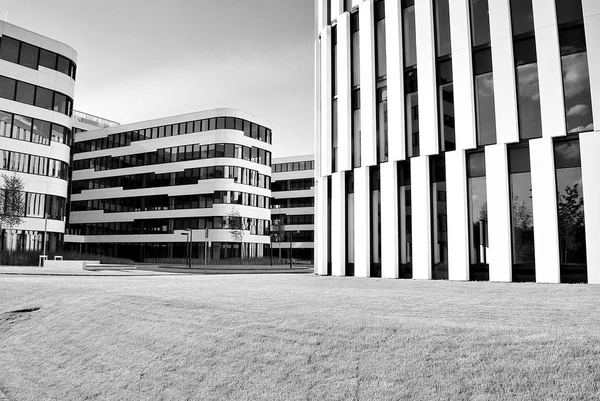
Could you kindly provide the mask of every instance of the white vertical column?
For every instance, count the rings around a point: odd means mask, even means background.
[[[331,17],[332,21],[338,19],[338,23],[339,21],[339,16],[343,13],[344,9],[344,0],[329,0],[331,3]]]
[[[552,139],[548,138],[530,140],[530,155],[534,233],[535,259],[536,282],[547,283],[560,283],[559,243],[558,238],[557,193],[555,169]]]
[[[417,70],[419,113],[419,129],[420,151],[420,155],[434,155],[438,153],[439,146],[438,135],[437,90],[435,64],[435,45],[434,36],[432,2],[428,0],[415,1],[415,14],[416,40]]]
[[[431,279],[432,275],[431,268],[431,213],[430,206],[431,202],[430,189],[429,157],[425,156],[415,157],[410,159],[411,165],[411,200],[412,236],[413,242],[412,246],[413,262],[413,278],[418,279]]]
[[[468,0],[449,0],[450,25],[452,49],[452,58],[454,101],[456,144],[457,150],[468,150],[476,147],[475,112],[472,58],[469,15],[468,6]]]
[[[314,127],[314,137],[315,159],[315,180],[321,177],[320,161],[321,143],[321,132],[320,134],[321,126],[321,93],[322,89],[321,82],[321,62],[320,58],[321,50],[321,42],[320,37],[316,39],[314,49],[314,55],[315,59],[314,68],[315,79],[314,88],[314,108],[315,112]]]
[[[331,0],[316,0],[316,8],[317,30],[319,31],[325,27],[327,24],[328,26],[328,21],[326,21],[327,17],[327,2]]]
[[[566,135],[566,124],[564,110],[564,105],[562,72],[555,6],[555,0],[532,0],[533,7],[539,82],[540,106],[543,137],[548,138]]]
[[[588,281],[591,284],[600,284],[600,247],[597,245],[600,244],[600,156],[600,133],[594,132],[590,133],[580,134],[581,164],[584,207],[587,261]]]
[[[382,278],[399,278],[399,250],[398,211],[398,193],[397,164],[393,162],[389,162],[380,164],[381,212],[381,256]]]
[[[402,30],[402,10],[400,0],[389,0],[385,2],[386,26],[386,51],[387,73],[388,117],[388,141],[389,151],[388,153],[390,161],[399,161],[405,159],[405,142],[404,103],[404,83],[403,78],[404,72],[402,39],[403,35]]]
[[[448,237],[449,263],[448,270],[450,280],[469,280],[469,230],[468,207],[467,185],[466,172],[466,158],[465,151],[458,151],[448,152],[445,154],[446,164],[447,195],[448,221]]]
[[[331,159],[332,147],[332,77],[331,73],[332,67],[332,54],[331,27],[328,26],[321,34],[321,108],[320,117],[321,115],[321,141],[320,145],[321,155],[321,173],[323,176],[330,175],[332,171],[332,163]]]
[[[326,178],[324,177],[315,182],[315,213],[316,217],[315,226],[315,233],[316,237],[315,246],[315,274],[324,275],[327,273],[327,230],[326,207]],[[325,206],[324,204],[323,200],[325,200]]]
[[[515,70],[514,62],[511,23],[509,0],[495,0],[489,2],[489,9],[490,29],[494,86],[494,95],[496,122],[497,143],[511,143],[519,141],[517,100]]]
[[[593,119],[596,131],[600,131],[600,74],[597,73],[600,71],[600,1],[596,0],[584,0],[583,5],[584,23],[586,36],[587,54],[589,68],[590,74],[589,74],[592,103],[592,107]]]
[[[506,144],[485,146],[486,171],[487,191],[489,251],[489,273],[490,281],[501,281],[508,282],[512,281],[512,265],[510,195]]]
[[[332,275],[337,276],[345,276],[346,257],[345,240],[346,236],[345,201],[345,173],[341,172],[337,172],[332,175],[332,211],[331,209],[332,216],[330,229],[332,238],[331,254],[332,266]]]
[[[352,116],[351,105],[351,80],[350,17],[350,13],[344,13],[338,17],[337,32],[337,85],[338,95],[337,99],[338,115],[338,166],[341,171],[348,171],[352,169],[351,148],[351,120]]]
[[[355,235],[354,239],[355,249],[355,277],[370,277],[370,249],[371,245],[370,234],[370,204],[369,181],[369,167],[354,168],[354,231]]]
[[[373,0],[366,0],[359,4],[359,24],[360,28],[359,32],[360,54],[360,90],[361,112],[361,151],[362,155],[361,166],[373,166],[377,164],[376,125],[375,61],[374,36],[374,13]]]

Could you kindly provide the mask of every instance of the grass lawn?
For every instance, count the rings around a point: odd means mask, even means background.
[[[597,400],[600,393],[600,286],[469,283],[316,277],[312,275],[230,275],[220,276],[114,277],[66,277],[0,276],[0,399],[159,399],[246,400],[347,399],[376,400],[398,399],[555,400]],[[14,310],[41,306],[36,312],[7,313]]]

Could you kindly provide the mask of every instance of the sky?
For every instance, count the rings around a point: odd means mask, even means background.
[[[313,33],[314,5],[312,0],[0,0],[0,18],[5,19],[8,12],[8,22],[68,44],[78,52],[75,109],[112,120],[123,124],[221,107],[238,108],[267,120],[273,130],[274,157],[313,153],[313,75]]]

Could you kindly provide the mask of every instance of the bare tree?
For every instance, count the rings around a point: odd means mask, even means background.
[[[558,209],[559,231],[560,240],[564,243],[564,252],[561,256],[562,263],[567,263],[569,250],[576,250],[579,244],[577,239],[578,235],[585,226],[583,207],[583,199],[579,194],[578,183],[571,186],[566,186],[564,194],[560,195],[558,201]]]
[[[236,242],[240,242],[241,257],[244,258],[244,247],[243,240],[245,233],[248,229],[245,219],[242,217],[237,209],[232,207],[231,211],[226,217],[225,226],[229,231],[231,239]]]
[[[5,229],[11,234],[15,227],[23,223],[25,214],[24,183],[15,173],[11,176],[2,174],[3,184],[0,190],[0,229]]]

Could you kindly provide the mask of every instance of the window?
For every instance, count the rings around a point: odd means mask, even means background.
[[[17,81],[16,101],[32,105],[34,104],[35,86],[21,81]]]
[[[11,137],[12,129],[12,122],[13,114],[1,111],[0,112],[0,136],[9,137]]]
[[[382,78],[387,75],[386,56],[386,45],[385,22],[385,0],[380,0],[375,2],[375,36],[376,68],[376,78]]]
[[[12,138],[22,140],[28,141],[32,141],[31,140],[32,119],[28,117],[18,115],[14,115],[13,125],[13,129]]]
[[[69,60],[62,56],[58,55],[58,58],[56,70],[64,74],[69,75]]]
[[[351,73],[352,77],[351,81],[352,87],[356,87],[360,85],[360,52],[359,29],[359,16],[358,11],[351,14],[351,57],[352,62],[351,65]]]
[[[398,217],[399,237],[398,235],[400,266],[399,277],[404,278],[412,278],[412,247],[411,190],[410,162],[406,161],[402,162],[398,162]]]
[[[526,33],[534,31],[534,24],[532,4],[532,0],[510,0],[512,31],[513,36],[517,36]]]
[[[0,97],[8,99],[13,100],[15,96],[16,80],[9,78],[1,76],[0,77]]]
[[[53,91],[42,87],[38,87],[36,91],[35,98],[35,106],[44,108],[52,111],[53,103]]]
[[[576,283],[587,282],[587,266],[584,207],[579,139],[564,141],[556,141],[554,145],[554,154],[556,173],[559,242],[560,258],[560,278],[562,283]]]
[[[376,124],[377,134],[378,160],[380,162],[388,162],[388,121],[387,98],[387,87],[384,86],[377,89],[376,96],[377,105]]]
[[[404,57],[404,66],[407,67],[415,66],[417,62],[416,57],[416,40],[415,17],[415,13],[414,0],[404,0],[402,5],[403,9],[403,35]]]
[[[487,44],[490,42],[490,30],[489,19],[488,0],[470,0],[471,31],[472,45],[474,47]]]
[[[435,20],[436,42],[436,56],[440,57],[448,55],[451,53],[451,40],[450,25],[449,4],[449,0],[435,0],[434,3]]]
[[[476,116],[477,142],[478,146],[488,145],[496,143],[496,132],[495,111],[494,94],[491,52],[490,48],[473,53],[473,66],[475,77],[475,96]]]
[[[56,53],[54,53],[44,49],[40,49],[40,55],[39,64],[47,68],[55,70],[56,68],[57,57]]]
[[[445,160],[444,156],[432,156],[430,160],[431,203],[432,242],[432,279],[448,279],[448,255],[447,222],[446,186]]]
[[[51,123],[44,121],[35,119],[33,125],[33,129],[32,142],[37,143],[48,145],[50,143],[51,131]]]
[[[534,228],[534,220],[532,203],[530,159],[528,145],[509,149],[508,153],[509,171],[509,184],[511,203],[512,241],[513,273],[513,281],[535,281]]]
[[[54,103],[53,110],[61,113],[66,114],[67,112],[67,101],[66,96],[57,92],[55,92],[54,99]]]
[[[20,42],[19,41],[6,36],[2,36],[0,42],[0,58],[7,61],[14,63],[18,63]]]
[[[405,87],[405,112],[406,134],[406,143],[407,155],[410,157],[414,157],[419,155],[419,123],[418,100],[417,73],[416,69],[411,69],[406,72],[404,77]]]
[[[32,45],[23,42],[21,45],[19,61],[19,64],[33,69],[38,69],[38,55],[39,49]]]
[[[489,280],[489,267],[487,259],[487,255],[489,246],[488,239],[487,193],[486,187],[485,152],[471,153],[467,156],[468,200],[469,207],[468,211],[469,215],[469,240],[470,280]]]
[[[450,151],[455,150],[455,131],[454,108],[453,85],[452,63],[450,59],[438,63],[437,69],[438,89],[438,100],[440,140],[440,149],[443,151]]]

